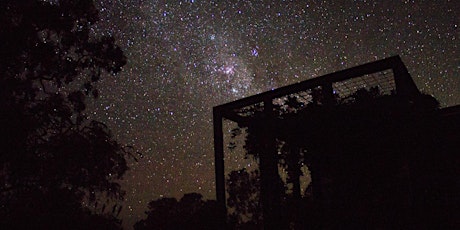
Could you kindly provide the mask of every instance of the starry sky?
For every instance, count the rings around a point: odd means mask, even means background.
[[[144,212],[149,201],[163,197],[181,197],[184,193],[195,192],[203,194],[206,199],[215,199],[214,181],[212,117],[212,107],[251,95],[358,65],[399,54],[420,90],[435,96],[444,107],[460,104],[459,15],[459,2],[454,0],[430,1],[344,1],[246,1],[230,0],[226,1],[174,0],[101,0],[96,2],[101,11],[100,22],[93,28],[96,33],[113,35],[125,52],[128,62],[121,74],[100,81],[101,97],[90,104],[89,117],[106,122],[120,142],[132,145],[145,156],[138,162],[130,161],[130,169],[121,182],[127,193],[122,216],[126,228],[145,217]],[[238,163],[238,158],[231,159],[232,163]]]

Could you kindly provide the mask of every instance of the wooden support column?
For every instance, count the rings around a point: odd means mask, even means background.
[[[280,198],[278,181],[279,183],[279,177],[277,163],[277,154],[274,124],[272,98],[264,99],[264,116],[260,128],[262,132],[261,140],[263,148],[259,157],[260,163],[261,187],[260,196],[262,202],[263,214],[263,226],[265,230],[276,229],[282,229],[287,226],[281,226],[280,215]]]
[[[392,68],[394,76],[396,90],[398,95],[404,98],[413,99],[414,96],[419,96],[420,92],[417,87],[415,83],[411,77],[406,67],[399,56],[392,58]]]
[[[334,95],[333,92],[332,82],[328,82],[322,85],[322,92],[325,102],[324,100],[324,105],[331,106],[333,106],[335,101]]]
[[[223,130],[222,120],[223,118],[222,113],[216,106],[213,110],[214,141],[215,161],[215,175],[216,195],[216,199],[219,207],[220,214],[220,218],[219,222],[221,223],[223,227],[222,229],[226,229],[226,218],[227,214],[225,192],[225,183],[224,160],[224,149]]]

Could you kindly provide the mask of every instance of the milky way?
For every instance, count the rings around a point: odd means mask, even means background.
[[[212,107],[220,104],[268,90],[357,65],[395,55],[400,55],[421,91],[434,95],[445,106],[460,104],[460,86],[458,48],[459,5],[457,1],[382,1],[378,3],[370,1],[269,1],[178,1],[104,0],[99,2],[101,22],[94,27],[96,33],[109,33],[115,36],[129,59],[121,74],[113,78],[107,78],[100,83],[102,97],[93,102],[89,111],[90,116],[108,124],[121,142],[135,146],[145,156],[138,162],[129,163],[131,168],[121,183],[127,192],[123,213],[124,225],[129,227],[137,220],[143,218],[149,201],[167,196],[180,198],[184,193],[199,192],[209,199],[215,199],[212,136]]]

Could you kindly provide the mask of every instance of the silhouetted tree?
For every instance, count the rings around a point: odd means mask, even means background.
[[[134,229],[138,230],[151,229],[222,229],[222,226],[219,226],[218,215],[219,214],[216,201],[212,200],[203,200],[202,194],[194,193],[185,194],[178,202],[175,198],[163,198],[158,200],[152,201],[148,204],[147,218],[138,222],[134,225]]]
[[[243,169],[230,172],[226,180],[226,185],[228,196],[227,200],[228,214],[228,225],[230,229],[265,229],[262,223],[263,217],[262,201],[260,203],[261,190],[260,192],[261,180],[259,170],[248,171],[243,168]],[[286,187],[280,177],[271,181],[280,196],[281,204],[280,208],[284,211],[286,211],[288,197],[286,195]],[[282,222],[286,219],[289,214],[286,212],[282,214]]]
[[[294,223],[295,229],[310,228],[320,229],[357,228],[403,228],[409,226],[411,221],[410,212],[412,195],[409,168],[422,172],[420,162],[411,164],[409,159],[423,158],[427,156],[425,149],[424,155],[416,156],[420,145],[432,145],[436,143],[424,139],[431,136],[428,126],[437,121],[433,117],[439,104],[433,97],[421,94],[408,99],[394,94],[384,95],[376,87],[369,89],[359,89],[348,97],[343,98],[335,97],[333,102],[328,105],[323,104],[322,96],[319,90],[312,90],[307,101],[299,95],[289,96],[279,104],[275,104],[272,113],[272,120],[263,120],[264,116],[270,116],[267,112],[255,107],[245,113],[252,117],[252,121],[242,124],[248,131],[244,147],[249,155],[259,156],[264,149],[267,132],[263,127],[272,126],[272,140],[275,144],[277,165],[285,168],[288,176],[287,181],[294,184],[294,190],[298,190],[301,162],[307,164],[312,174],[312,191],[315,202],[309,202],[305,199],[301,199],[296,191],[298,205],[294,202],[283,208],[286,212],[291,211],[302,214],[311,213],[301,209],[297,210],[293,209],[294,204],[300,208],[315,207],[320,214],[314,214],[318,218],[301,217],[301,220],[296,220],[300,225]],[[428,173],[424,172],[422,177],[427,178]],[[438,191],[437,187],[428,189]]]
[[[90,97],[97,98],[99,93],[95,84],[103,76],[117,73],[126,62],[126,58],[111,36],[97,36],[91,28],[98,19],[98,12],[92,0],[69,0],[51,1],[29,0],[5,0],[0,2],[1,13],[0,18],[0,146],[0,225],[10,229],[36,228],[45,229],[61,229],[120,228],[120,222],[107,214],[94,215],[81,205],[84,201],[87,206],[96,205],[99,195],[112,199],[122,199],[123,192],[115,180],[120,179],[128,168],[125,157],[132,154],[132,150],[119,144],[104,124],[87,118],[85,114],[85,98]],[[121,209],[113,207],[112,211],[116,214]]]
[[[256,229],[258,225],[261,229],[262,211],[260,197],[260,176],[258,170],[247,172],[245,168],[237,171],[232,171],[228,176],[226,183],[228,195],[227,201],[227,205],[229,209],[229,225],[236,229]]]

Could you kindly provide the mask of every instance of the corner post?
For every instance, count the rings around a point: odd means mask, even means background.
[[[213,107],[213,117],[214,139],[215,166],[215,172],[216,198],[218,206],[220,213],[220,218],[219,222],[224,226],[223,229],[226,229],[226,216],[227,216],[225,192],[225,184],[224,161],[224,149],[223,130],[223,126],[222,122],[223,116],[221,110],[217,107]]]

